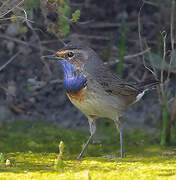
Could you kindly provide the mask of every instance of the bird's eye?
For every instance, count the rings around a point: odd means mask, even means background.
[[[67,54],[69,58],[73,57],[74,55],[74,53],[72,52],[68,52],[68,54]]]

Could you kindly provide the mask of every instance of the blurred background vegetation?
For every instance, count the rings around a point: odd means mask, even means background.
[[[62,71],[60,67],[53,64],[49,64],[41,59],[42,55],[49,54],[54,52],[65,45],[68,41],[78,39],[84,41],[98,53],[104,61],[105,64],[121,77],[132,82],[138,82],[153,78],[161,80],[161,84],[156,91],[149,92],[141,101],[130,108],[124,116],[122,120],[126,129],[144,129],[146,126],[156,134],[156,144],[167,145],[176,143],[175,138],[176,104],[176,62],[175,39],[175,1],[173,0],[124,1],[120,0],[105,1],[95,0],[96,1],[88,0],[83,1],[79,0],[13,0],[2,0],[0,3],[0,76],[0,123],[3,129],[4,124],[19,120],[23,121],[27,120],[34,121],[42,120],[50,123],[68,128],[77,128],[86,129],[88,126],[86,119],[68,100],[63,90],[61,82],[62,76]],[[109,126],[110,122],[105,119],[103,128],[105,129]]]

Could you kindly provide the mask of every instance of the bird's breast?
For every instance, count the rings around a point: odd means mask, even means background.
[[[106,96],[103,92],[98,90],[99,89],[92,89],[88,87],[90,86],[85,86],[87,87],[82,88],[79,92],[75,94],[69,93],[67,91],[67,95],[72,103],[80,110],[86,115],[94,115],[98,117],[106,117],[112,119],[116,116],[117,113],[116,108],[116,103],[114,107],[114,100],[112,101],[108,99],[110,98]]]
[[[68,92],[66,93],[70,100],[74,103],[75,101],[76,104],[80,104],[85,102],[83,101],[87,98],[86,87],[84,87],[81,89],[76,93],[72,93]]]

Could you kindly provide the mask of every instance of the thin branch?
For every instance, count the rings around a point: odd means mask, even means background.
[[[142,56],[146,53],[150,51],[150,48],[147,48],[147,49],[133,55],[130,55],[124,56],[124,59],[128,59],[135,58],[139,56]]]
[[[140,50],[143,51],[143,45],[141,33],[141,12],[143,7],[145,3],[145,2],[146,1],[142,0],[142,4],[139,11],[138,16],[138,33],[140,45]],[[157,76],[154,71],[153,71],[148,67],[147,66],[145,62],[145,59],[143,54],[142,56],[143,64],[146,69],[152,73],[155,77],[156,79]]]
[[[154,61],[151,55],[151,50],[149,50],[148,53],[150,61],[150,63],[154,72],[156,80],[158,80],[157,72],[156,68],[154,64]],[[149,48],[147,43],[145,40],[145,45],[148,49]]]
[[[175,14],[175,0],[172,0],[171,5],[171,19],[170,28],[171,34],[170,32],[171,44],[171,48],[173,54],[175,41],[174,36],[175,36],[174,31]],[[176,118],[176,94],[175,92],[173,103],[173,108],[172,106],[173,111],[171,113],[171,121],[174,121],[174,118]],[[170,73],[171,65],[173,60],[173,56],[171,53],[169,67],[168,71],[168,75],[167,79],[169,79],[170,75]]]
[[[22,44],[29,47],[32,47],[39,50],[42,48],[43,51],[46,51],[54,53],[55,51],[48,49],[44,47],[41,47],[41,48],[33,43],[32,45],[32,43],[28,43],[26,42],[13,37],[8,36],[3,34],[4,35],[0,34],[0,39],[5,39],[16,42],[17,43]]]
[[[1,18],[5,16],[7,14],[12,11],[19,6],[25,1],[23,0],[21,0],[18,4],[9,9],[8,11],[1,14],[0,17]],[[5,9],[4,5],[2,5],[0,9],[0,10]],[[9,5],[9,1],[8,1],[5,3]],[[11,2],[12,2],[12,1],[11,0]]]
[[[156,67],[155,68],[153,61],[154,63],[154,61],[151,55],[151,52],[149,52],[149,57],[152,68],[156,75],[155,77],[157,81],[158,79],[158,77]],[[159,104],[162,105],[161,91],[160,87],[158,86],[156,87],[158,96]],[[147,41],[146,43],[147,48],[148,46]]]
[[[142,0],[142,4],[139,10],[138,17],[138,33],[140,46],[140,50],[143,51],[143,46],[141,32],[141,12],[144,5],[144,1]],[[143,57],[143,62],[145,65],[144,55]]]
[[[156,3],[145,0],[142,1],[146,4],[148,4],[154,6],[158,6],[158,4]]]
[[[171,13],[170,22],[171,20],[170,25],[170,29],[171,33],[170,31],[171,45],[171,50],[173,51],[171,51],[173,54],[174,48],[174,41],[175,43],[174,34],[174,20],[175,16],[174,18],[175,14],[174,16],[175,8],[175,0],[172,0],[171,5]],[[173,55],[171,54],[169,64],[167,77],[167,81],[169,81],[171,71],[171,67],[173,59]]]
[[[124,56],[125,61],[126,60],[138,57],[139,56],[141,56],[151,50],[149,49],[151,48],[147,48],[147,49],[141,52],[131,55]],[[112,61],[104,62],[105,65],[111,65],[115,64],[119,62],[118,58],[116,61]]]
[[[165,95],[166,95],[164,91],[164,81],[163,74],[164,72],[163,65],[166,59],[166,43],[167,33],[166,35],[165,31],[162,32],[163,42],[163,52],[164,50],[163,55],[161,67],[161,75],[160,73],[161,81],[160,88],[161,88],[162,102],[165,102]]]
[[[27,20],[26,19],[26,18],[21,16],[16,16],[13,18],[17,19]],[[1,19],[0,17],[0,21],[8,20],[13,19],[10,17],[8,18],[3,18]],[[35,23],[35,22],[28,19],[29,22],[34,23]]]
[[[0,71],[2,71],[5,67],[6,69],[6,66],[12,62],[21,52],[20,51],[18,52],[9,59],[5,64],[0,67]]]
[[[172,0],[171,9],[171,21],[170,28],[171,34],[170,32],[171,38],[171,49],[174,50],[174,45],[175,41],[174,36],[174,26],[175,12],[175,0]]]
[[[161,74],[160,75],[161,79],[161,83],[163,83],[164,79],[163,81],[163,72],[164,74],[163,66],[166,56],[166,39],[167,35],[165,31],[162,32],[163,42],[163,52],[164,50],[163,55],[161,67]]]

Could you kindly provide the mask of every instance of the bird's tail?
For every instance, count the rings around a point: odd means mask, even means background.
[[[154,89],[156,86],[157,85],[161,82],[157,80],[146,80],[146,81],[134,84],[136,85],[134,86],[142,91],[145,91],[150,89]]]

